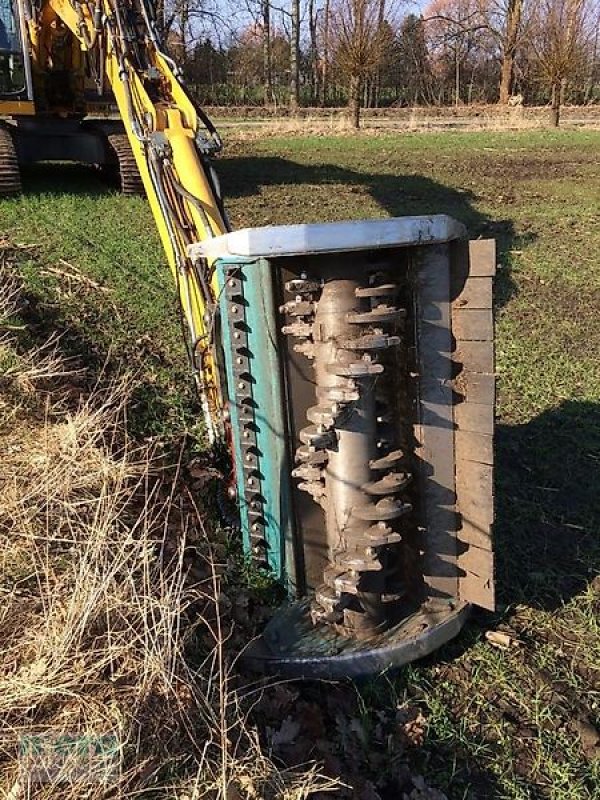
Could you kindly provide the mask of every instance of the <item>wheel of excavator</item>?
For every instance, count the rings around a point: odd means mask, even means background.
[[[132,150],[126,135],[115,134],[108,136],[108,140],[109,144],[117,158],[119,183],[122,193],[126,195],[144,195],[145,191],[139,170]]]
[[[0,196],[12,196],[22,193],[20,170],[17,155],[12,135],[9,129],[4,126],[0,126]]]

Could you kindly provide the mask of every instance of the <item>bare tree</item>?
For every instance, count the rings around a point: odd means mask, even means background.
[[[321,62],[321,90],[322,96],[321,105],[326,107],[327,101],[328,86],[329,76],[329,67],[331,52],[330,40],[331,18],[331,0],[325,0],[323,11],[322,33],[323,45],[323,52]]]
[[[434,0],[425,10],[423,20],[426,24],[427,39],[429,54],[434,64],[438,65],[446,77],[450,79],[450,68],[452,72],[453,89],[452,94],[454,104],[458,106],[462,100],[461,90],[463,82],[463,74],[474,53],[490,52],[490,35],[487,23],[482,19],[479,6],[479,0]]]
[[[292,109],[297,109],[299,102],[299,73],[300,51],[300,0],[291,0],[291,25],[290,48],[290,95],[289,104]]]
[[[319,96],[319,92],[320,78],[319,73],[317,35],[318,27],[318,12],[316,8],[315,0],[309,0],[308,5],[308,15],[309,33],[310,41],[308,59],[310,70],[311,98],[311,103],[316,103]]]
[[[561,87],[581,69],[585,69],[588,59],[588,49],[591,44],[594,31],[592,21],[592,4],[590,0],[538,0],[533,21],[531,43],[541,78],[551,88],[551,125],[559,126],[561,101]]]
[[[523,9],[523,0],[507,0],[506,7],[505,22],[501,37],[502,49],[502,56],[501,77],[499,91],[499,104],[508,104],[509,99],[513,92],[514,76],[514,60],[521,40]]]
[[[524,13],[526,0],[478,0],[479,13],[482,21],[487,27],[498,47],[501,61],[499,92],[499,104],[508,104],[510,97],[513,93],[515,60],[526,30]]]
[[[349,109],[351,122],[355,128],[359,128],[362,90],[366,79],[376,71],[382,60],[384,48],[381,33],[381,0],[332,0],[330,15],[330,31],[331,41],[338,67],[348,80],[349,86]]]
[[[265,105],[273,102],[272,65],[271,28],[270,0],[261,0],[262,32],[263,60],[264,96]]]

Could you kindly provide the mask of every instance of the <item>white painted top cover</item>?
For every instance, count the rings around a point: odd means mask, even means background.
[[[269,258],[324,253],[340,252],[441,243],[466,236],[465,227],[448,215],[441,214],[429,216],[409,216],[381,219],[246,228],[190,245],[188,252],[192,259],[205,258],[212,260],[229,256]]]

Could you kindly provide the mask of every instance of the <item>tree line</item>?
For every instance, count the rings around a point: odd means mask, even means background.
[[[586,104],[600,101],[600,0],[434,0],[420,13],[405,13],[395,0],[281,0],[242,0],[243,8],[207,7],[208,0],[170,0],[160,10],[169,47],[180,63],[200,102],[209,105],[323,106],[348,106],[352,122],[358,127],[361,108],[426,105],[457,105],[474,103],[527,104],[550,104],[552,122],[558,126],[562,103]]]

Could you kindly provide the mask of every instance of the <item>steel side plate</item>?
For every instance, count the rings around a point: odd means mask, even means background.
[[[342,635],[327,625],[313,625],[309,615],[310,600],[303,600],[292,604],[277,612],[261,637],[250,644],[243,654],[244,663],[256,671],[296,678],[338,679],[346,677],[355,678],[380,673],[388,669],[398,667],[428,655],[456,636],[464,625],[470,610],[469,604],[445,600],[429,599],[415,612],[394,627],[369,639],[359,640]]]

